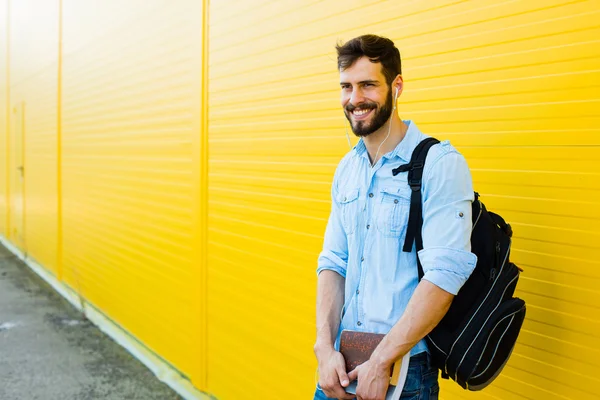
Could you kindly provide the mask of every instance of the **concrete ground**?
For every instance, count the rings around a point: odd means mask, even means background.
[[[141,363],[92,324],[31,270],[0,244],[0,400],[90,400],[95,399],[118,400],[173,400],[182,398],[160,381]]]

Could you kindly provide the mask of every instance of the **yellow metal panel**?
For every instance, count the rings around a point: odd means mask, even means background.
[[[198,188],[202,172],[200,167],[202,38],[202,1],[189,1],[170,3],[155,0],[86,2],[71,0],[63,0],[62,113],[63,270],[65,282],[164,359],[190,378],[202,390],[204,378],[202,287],[200,258],[200,209]]]
[[[57,177],[56,173],[57,155],[56,131],[57,127],[58,24],[59,6],[58,0],[50,1],[28,0],[11,3],[12,28],[11,41],[11,55],[15,54],[11,78],[13,105],[22,116],[22,126],[24,138],[24,184],[25,190],[23,223],[19,222],[20,217],[15,214],[15,224],[23,225],[25,249],[29,256],[56,274],[57,226]]]
[[[10,113],[9,72],[9,63],[8,34],[9,30],[8,17],[8,0],[0,0],[0,69],[0,236],[8,237],[8,182],[8,164],[9,160],[8,143],[9,122],[8,117]]]
[[[57,2],[30,1],[10,2],[9,24],[10,52],[7,57],[11,72],[8,87],[11,120],[8,126],[9,139],[7,145],[9,151],[7,175],[10,189],[9,202],[11,209],[9,213],[10,239],[20,248],[53,272],[55,264],[56,239],[56,183],[54,154],[56,147],[54,139],[56,123],[56,76],[57,34]]]
[[[196,283],[198,287],[196,294],[197,304],[192,309],[200,314],[200,323],[198,329],[196,360],[198,372],[191,377],[195,386],[205,391],[208,390],[207,382],[209,373],[208,368],[208,305],[207,301],[208,275],[208,194],[209,150],[208,112],[209,104],[208,84],[209,80],[208,58],[209,52],[209,0],[202,0],[202,52],[197,54],[201,59],[201,73],[197,75],[200,79],[201,96],[197,107],[200,111],[200,119],[194,118],[194,131],[199,134],[193,134],[194,163],[193,176],[196,189],[194,197],[195,211],[194,227],[195,259],[197,278]]]
[[[17,247],[26,253],[25,230],[25,210],[26,200],[24,172],[25,159],[24,155],[25,147],[25,118],[26,110],[24,101],[13,102],[11,105],[9,120],[10,121],[8,134],[9,138],[9,145],[8,150],[11,154],[8,165],[9,193],[9,215],[10,221],[9,237]]]
[[[209,110],[210,152],[209,247],[209,390],[223,400],[249,397],[265,399],[299,399],[311,396],[315,363],[312,351],[314,336],[315,266],[329,209],[329,189],[334,167],[347,150],[343,117],[338,100],[334,43],[365,33],[378,33],[391,37],[402,51],[405,88],[399,106],[401,117],[415,120],[424,132],[452,141],[465,155],[472,170],[474,183],[488,207],[504,215],[515,228],[512,258],[525,269],[517,291],[528,303],[528,314],[519,342],[505,371],[491,387],[480,393],[467,393],[451,382],[442,382],[442,399],[598,399],[600,363],[599,238],[600,140],[600,45],[599,5],[598,1],[404,1],[371,3],[357,0],[308,2],[220,2],[211,7]]]

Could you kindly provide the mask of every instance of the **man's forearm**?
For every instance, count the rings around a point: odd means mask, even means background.
[[[407,306],[406,311],[381,342],[372,355],[371,360],[377,364],[387,368],[391,366],[395,361],[406,354],[417,343],[436,327],[448,310],[453,300],[454,296],[428,281],[422,280],[417,287]]]
[[[333,271],[329,270],[323,270],[318,276],[316,321],[317,329],[317,339],[315,345],[315,352],[321,349],[328,349],[332,348],[339,328],[340,320],[340,312],[342,308],[344,300],[344,294],[345,278]]]

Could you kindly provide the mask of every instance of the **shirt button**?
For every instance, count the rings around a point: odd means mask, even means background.
[[[399,202],[398,199],[395,199],[394,202],[396,204]]]
[[[361,257],[361,262],[365,261],[364,260],[364,257]]]
[[[459,217],[463,218],[462,217],[464,216],[463,212],[459,212]]]
[[[375,195],[373,193],[369,193],[369,197],[371,198]]]
[[[360,292],[359,289],[357,289],[356,292],[357,296]]]
[[[359,320],[357,323],[358,326],[361,326],[362,324]]]
[[[370,227],[370,225],[367,225],[366,228],[369,229]]]

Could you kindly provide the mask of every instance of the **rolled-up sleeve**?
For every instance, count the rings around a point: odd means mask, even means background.
[[[424,249],[420,251],[418,255],[424,271],[424,279],[452,294],[456,295],[473,271],[477,261],[476,255],[472,253],[470,241],[472,226],[472,202],[474,196],[470,171],[464,157],[453,149],[446,149],[439,158],[433,162],[430,170],[426,174],[423,187],[423,227],[422,232]]]
[[[317,276],[322,270],[331,270],[336,272],[343,277],[346,277],[348,254],[348,246],[346,236],[341,219],[340,207],[337,201],[338,196],[337,183],[337,170],[333,182],[331,192],[332,202],[331,210],[324,237],[323,248],[318,258]]]

